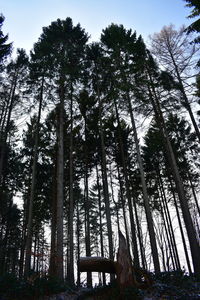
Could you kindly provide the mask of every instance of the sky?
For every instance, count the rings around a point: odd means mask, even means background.
[[[185,7],[185,1],[181,0],[0,0],[0,12],[4,15],[5,19],[2,30],[4,34],[9,34],[9,41],[12,41],[14,48],[24,48],[29,52],[42,33],[42,28],[50,25],[52,21],[59,19],[64,19],[67,17],[71,17],[75,26],[79,22],[81,25],[91,37],[90,41],[98,41],[100,37],[102,30],[112,23],[123,24],[126,29],[130,28],[143,36],[145,42],[149,35],[160,31],[164,25],[175,24],[177,28],[184,24],[188,25],[192,21],[187,19],[190,9]]]

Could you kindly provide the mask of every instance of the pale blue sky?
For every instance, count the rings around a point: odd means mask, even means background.
[[[141,34],[146,41],[149,34],[160,31],[163,26],[172,23],[179,27],[183,24],[189,24],[192,22],[186,18],[190,10],[186,8],[184,0],[107,0],[22,0],[0,0],[1,7],[0,12],[2,12],[6,19],[3,28],[3,33],[9,33],[9,40],[14,42],[14,47],[24,48],[28,51],[32,48],[33,44],[37,41],[42,31],[42,26],[47,26],[58,18],[64,19],[71,16],[74,24],[80,23],[83,28],[90,34],[92,40],[96,41],[100,38],[101,31],[111,23],[123,24],[127,29],[131,28],[136,31],[138,35]]]

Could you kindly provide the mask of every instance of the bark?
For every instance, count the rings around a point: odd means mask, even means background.
[[[79,268],[80,272],[98,272],[111,273],[115,274],[116,272],[116,265],[114,261],[106,258],[98,257],[81,257],[80,259],[80,263]]]

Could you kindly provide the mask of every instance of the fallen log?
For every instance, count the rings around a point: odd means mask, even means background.
[[[117,278],[117,281],[121,291],[128,287],[136,287],[140,289],[147,289],[151,287],[153,283],[148,273],[144,270],[140,269],[138,270],[133,267],[131,261],[125,238],[121,232],[119,232],[119,246],[117,256],[117,260],[116,262],[106,258],[98,257],[84,257],[80,258],[79,264],[79,268],[80,272],[100,272],[105,273],[116,274]]]
[[[81,257],[79,263],[79,268],[80,272],[96,272],[111,273],[116,274],[116,262],[113,261],[109,259],[100,257]]]

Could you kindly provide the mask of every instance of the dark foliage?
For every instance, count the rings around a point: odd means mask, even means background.
[[[69,286],[67,284],[59,282],[57,279],[49,277],[37,278],[32,282],[31,277],[25,281],[19,280],[18,278],[11,274],[4,274],[6,275],[0,277],[0,299],[11,300],[35,300],[42,296],[46,296],[60,293],[64,291],[70,290]]]

